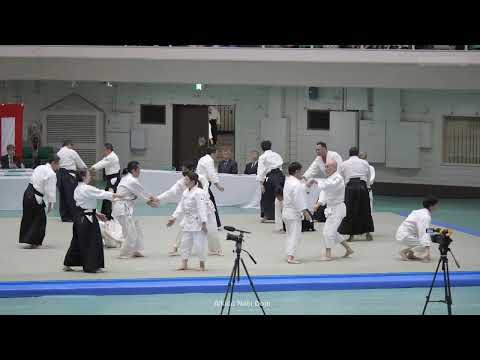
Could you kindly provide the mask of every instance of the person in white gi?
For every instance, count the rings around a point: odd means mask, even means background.
[[[121,224],[123,238],[125,239],[122,245],[119,258],[124,259],[132,257],[141,257],[145,256],[141,252],[143,249],[143,233],[138,220],[133,217],[133,213],[136,199],[140,198],[146,202],[149,206],[154,207],[158,206],[158,200],[151,195],[147,194],[138,179],[141,171],[138,161],[131,161],[123,171],[124,174],[117,189],[117,193],[121,198],[113,203],[112,215]]]
[[[83,266],[83,271],[89,273],[102,272],[104,267],[104,257],[102,237],[99,224],[98,219],[106,220],[106,215],[96,212],[97,200],[102,199],[107,199],[111,201],[119,197],[118,195],[108,191],[101,190],[89,184],[91,180],[91,176],[89,170],[80,170],[77,174],[78,185],[75,190],[74,195],[77,209],[73,224],[73,234],[70,246],[65,257],[64,264],[64,271],[73,271],[72,266]]]
[[[326,163],[333,160],[337,163],[337,167],[341,165],[342,161],[342,158],[337,152],[328,150],[326,142],[317,142],[315,150],[317,156],[303,175],[303,179],[307,181],[315,178],[326,177],[325,167]],[[319,197],[314,201],[318,201],[323,205],[325,201],[325,196],[324,191],[319,191]]]
[[[302,217],[310,221],[312,221],[310,214],[307,210],[306,193],[306,189],[307,185],[301,182],[301,164],[297,162],[292,162],[288,168],[289,176],[286,178],[283,190],[283,207],[282,216],[285,223],[286,231],[287,235],[286,246],[287,262],[291,264],[299,264],[300,262],[295,259],[296,252],[302,233]]]
[[[207,224],[208,234],[208,245],[209,255],[222,255],[222,252],[219,237],[219,232],[216,225],[215,210],[214,206],[209,197],[208,192],[204,189],[208,189],[209,184],[207,179],[203,175],[198,175],[199,181],[202,186],[202,188],[206,193],[207,214],[208,220]],[[195,166],[193,162],[187,160],[182,167],[182,173],[183,177],[176,182],[170,189],[157,196],[159,204],[165,203],[172,200],[178,196],[182,196],[187,187],[188,178],[187,177],[188,172],[194,172]],[[168,254],[171,256],[179,255],[178,250],[181,243],[182,234],[181,230],[176,238],[173,248],[173,251]]]
[[[97,171],[105,168],[105,175],[107,181],[105,191],[110,191],[111,188],[115,194],[118,185],[121,179],[120,166],[119,158],[113,150],[113,145],[110,143],[104,143],[104,158],[92,166],[90,170]],[[113,219],[111,215],[112,209],[112,205],[110,201],[104,200],[102,204],[102,213],[106,216],[109,221]]]
[[[258,159],[258,167],[256,180],[260,183],[261,189],[261,200],[260,204],[261,208],[261,223],[276,220],[276,227],[279,231],[279,221],[280,217],[276,216],[277,210],[281,212],[282,205],[277,196],[283,186],[285,181],[285,177],[282,171],[283,160],[281,155],[271,150],[272,144],[268,139],[261,142],[261,147],[264,152]]]
[[[371,188],[375,180],[375,170],[373,166],[369,164],[370,172],[370,178],[368,183],[368,187],[370,199],[370,204],[371,210],[373,213],[373,195],[372,188]],[[364,160],[367,161],[367,156],[369,155],[365,152],[362,152],[359,154],[359,158]]]
[[[331,161],[335,161],[338,168],[343,161],[341,156],[337,152],[328,150],[327,148],[327,144],[323,142],[318,142],[315,149],[317,156],[306,171],[303,176],[304,180],[309,180],[320,177],[326,175],[325,167],[327,163]]]
[[[342,163],[338,168],[338,172],[344,178],[345,184],[345,195],[346,215],[339,228],[339,233],[349,236],[348,242],[353,241],[355,235],[366,234],[366,241],[373,241],[371,233],[374,232],[374,226],[370,204],[370,200],[368,188],[371,177],[370,172],[370,167],[368,162],[358,157],[359,151],[357,147],[351,147],[349,151],[350,158]]]
[[[167,227],[172,226],[178,217],[183,216],[180,225],[182,229],[182,237],[180,249],[182,260],[182,266],[177,270],[188,270],[188,262],[193,244],[195,247],[195,251],[200,261],[200,270],[205,271],[205,262],[207,246],[207,235],[208,231],[207,226],[207,216],[206,193],[200,186],[197,173],[189,172],[186,176],[187,189],[183,193],[182,198],[167,224]]]
[[[27,188],[24,193],[22,208],[23,208],[19,238],[19,243],[29,244],[25,247],[33,249],[42,245],[45,236],[47,220],[45,212],[45,208],[48,204],[47,214],[51,211],[56,200],[56,181],[57,183],[56,173],[59,168],[59,158],[56,156],[46,164],[37,166],[33,172]]]
[[[60,202],[59,211],[62,222],[72,222],[73,220],[75,209],[75,203],[73,197],[74,191],[77,185],[76,176],[76,172],[82,169],[86,169],[87,167],[76,151],[73,148],[73,143],[69,140],[65,140],[62,148],[58,151],[57,156],[61,159],[59,164],[60,168],[57,175],[57,184],[59,191]]]
[[[431,213],[437,208],[438,200],[432,197],[424,199],[422,209],[412,211],[399,227],[396,233],[396,240],[402,245],[407,247],[399,252],[402,260],[421,260],[427,262],[431,261],[430,251],[431,241],[430,234],[426,233],[427,229],[431,227]],[[426,254],[422,257],[415,256],[415,251],[419,254]]]
[[[215,147],[209,146],[206,150],[206,155],[200,158],[197,165],[196,173],[204,177],[209,181],[209,185],[208,189],[203,189],[209,192],[210,199],[215,207],[215,213],[217,228],[221,228],[221,222],[219,217],[218,210],[216,203],[215,198],[210,188],[211,184],[214,184],[217,189],[223,193],[224,189],[220,184],[218,175],[215,169],[214,162],[216,158],[216,153],[217,151]]]
[[[324,191],[325,196],[324,199],[327,206],[325,212],[326,221],[323,230],[323,235],[326,251],[325,257],[320,260],[333,260],[334,258],[331,254],[331,249],[339,242],[346,250],[344,258],[348,257],[354,252],[347,243],[345,237],[338,232],[338,228],[346,214],[346,209],[344,201],[345,187],[343,178],[337,171],[337,165],[334,159],[326,163],[325,169],[326,175],[329,177],[318,181],[319,188]],[[320,206],[319,202],[316,207]]]

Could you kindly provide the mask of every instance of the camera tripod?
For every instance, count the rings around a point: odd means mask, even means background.
[[[448,263],[448,252],[450,252],[455,262],[457,267],[460,268],[459,264],[455,258],[451,250],[448,246],[442,246],[442,244],[439,248],[440,254],[440,258],[438,262],[431,286],[430,287],[428,294],[426,297],[426,302],[423,309],[422,315],[425,315],[425,313],[428,303],[433,302],[438,302],[445,303],[447,306],[448,315],[452,315],[452,311],[451,307],[452,303],[451,286],[450,279],[450,275]],[[444,284],[445,300],[430,300],[430,298],[440,266],[442,264],[443,279]]]
[[[266,315],[265,311],[258,295],[256,291],[251,278],[249,274],[246,266],[241,256],[242,251],[246,252],[254,263],[256,264],[256,262],[252,255],[246,250],[242,249],[243,235],[244,231],[240,231],[240,235],[239,235],[237,240],[235,240],[236,244],[236,249],[233,251],[236,252],[236,256],[233,267],[228,284],[224,299],[222,305],[220,315],[224,315],[223,314],[229,292],[230,296],[227,315],[230,315],[235,284],[235,283],[240,281],[240,261],[249,281],[251,287],[255,295],[259,305],[264,315]]]

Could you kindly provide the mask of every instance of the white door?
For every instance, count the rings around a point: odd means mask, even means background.
[[[358,146],[358,112],[350,112],[330,111],[330,141],[328,145],[328,148],[339,153],[342,157],[342,159],[348,159],[349,149],[353,146]]]

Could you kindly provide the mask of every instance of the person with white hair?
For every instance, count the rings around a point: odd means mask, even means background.
[[[337,164],[334,160],[330,160],[325,167],[327,178],[318,181],[319,190],[323,190],[325,195],[324,200],[327,206],[325,210],[326,221],[323,230],[323,235],[326,251],[326,255],[320,259],[323,260],[331,260],[335,259],[331,253],[332,248],[339,243],[346,249],[346,254],[342,257],[346,258],[355,253],[347,243],[344,235],[341,235],[338,231],[339,227],[346,215],[346,207],[344,202],[345,190],[345,185],[343,177],[337,172]],[[320,206],[319,202],[316,207]]]

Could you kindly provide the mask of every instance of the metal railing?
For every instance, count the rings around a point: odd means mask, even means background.
[[[274,48],[291,49],[295,48],[308,49],[330,48],[341,49],[362,49],[385,50],[425,50],[470,51],[480,51],[480,45],[168,45],[168,47],[197,47],[201,48],[205,47],[220,48]],[[146,46],[144,45],[125,45],[125,47]],[[146,45],[157,47],[165,45]]]

